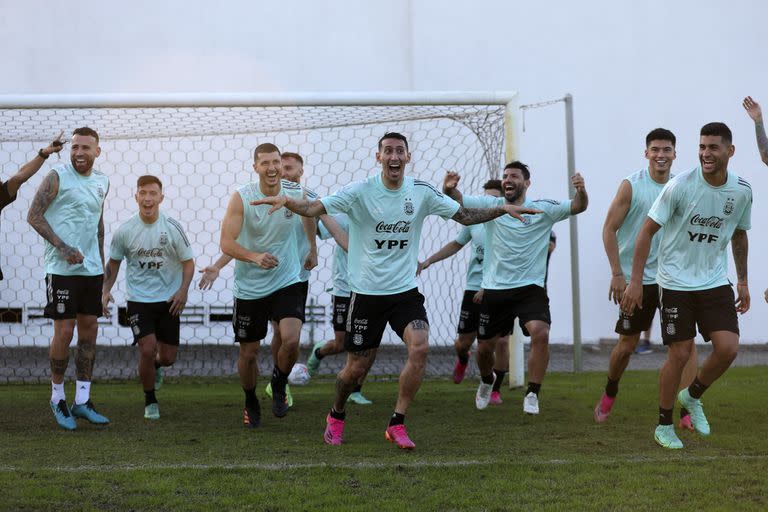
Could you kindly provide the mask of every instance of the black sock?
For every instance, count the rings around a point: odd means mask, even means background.
[[[155,359],[154,365],[156,370],[161,367],[164,366],[162,365],[156,360]]]
[[[313,350],[313,352],[315,356],[318,360],[321,360],[326,356],[319,354],[319,350],[323,347],[318,347],[318,348]]]
[[[493,385],[493,391],[499,392],[504,378],[507,371],[503,370],[498,370],[494,369],[494,373],[496,377],[496,378]]]
[[[155,391],[156,390],[152,389],[150,390],[146,390],[144,391],[145,399],[145,406],[147,406],[154,403],[158,403],[155,395]]]
[[[537,395],[539,394],[541,387],[541,383],[537,383],[529,382],[528,385],[527,392],[526,390],[526,395],[529,393],[533,393]]]
[[[285,388],[287,380],[289,374],[281,371],[276,364],[273,369],[272,377],[271,381],[273,392],[285,393]]]
[[[673,409],[664,409],[659,406],[659,425],[673,425]]]
[[[245,403],[247,407],[254,407],[258,402],[255,392],[255,387],[249,389],[243,388],[245,395]]]
[[[683,408],[680,409],[680,417],[681,419],[690,414],[688,410],[683,407]]]
[[[491,384],[493,383],[494,375],[495,374],[491,373],[487,375],[481,375],[481,379],[482,383],[487,384]]]
[[[355,386],[353,390],[353,393],[357,393],[361,392],[362,386],[363,385],[359,384]]]
[[[699,399],[703,394],[709,386],[704,384],[696,377],[693,382],[688,388],[689,393],[691,397],[695,399]]]
[[[619,386],[619,380],[612,380],[608,377],[607,382],[605,389],[605,394],[611,398],[615,398],[618,392]]]
[[[346,415],[345,411],[340,412],[334,411],[336,410],[332,407],[330,411],[330,416],[335,419],[343,421],[345,420]]]
[[[470,353],[466,352],[458,355],[458,359],[461,364],[463,365],[467,365],[469,361],[469,354]]]
[[[389,422],[389,426],[399,425],[404,424],[405,416],[404,414],[399,414],[401,413],[394,412]]]

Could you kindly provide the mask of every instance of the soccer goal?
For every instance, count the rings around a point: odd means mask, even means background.
[[[195,250],[197,268],[213,263],[219,254],[220,222],[232,191],[240,184],[253,180],[252,152],[257,143],[274,142],[284,151],[299,152],[305,160],[304,185],[323,197],[350,182],[378,172],[375,157],[377,139],[387,131],[399,131],[408,137],[413,159],[407,174],[440,186],[445,171],[455,169],[462,173],[461,189],[466,193],[481,193],[481,186],[488,178],[498,178],[505,159],[516,157],[516,93],[467,93],[423,92],[409,93],[198,94],[46,96],[0,96],[0,160],[4,180],[62,130],[68,135],[76,127],[89,126],[100,132],[102,153],[95,166],[110,177],[111,187],[105,206],[106,246],[118,224],[137,211],[133,196],[138,175],[155,173],[164,183],[165,200],[161,209],[182,222]],[[0,257],[6,280],[0,283],[0,333],[3,347],[48,347],[53,323],[41,317],[45,301],[42,239],[26,224],[26,214],[34,191],[49,168],[59,163],[54,155],[20,192],[18,200],[3,211]],[[193,345],[232,345],[232,265],[223,271],[211,291],[199,291],[196,277],[182,321],[182,343]],[[420,287],[426,297],[433,349],[452,350],[469,249],[423,272]],[[333,337],[329,316],[333,242],[319,242],[319,265],[312,273],[303,345]],[[422,259],[453,239],[461,226],[430,217],[425,225],[420,252]],[[99,345],[128,346],[133,340],[121,313],[100,319]],[[123,269],[113,292],[120,313],[125,305]],[[400,345],[395,335],[388,330],[382,343]],[[62,162],[69,158],[66,148],[61,155]],[[449,375],[450,364],[442,370]],[[384,368],[395,373],[400,368]]]

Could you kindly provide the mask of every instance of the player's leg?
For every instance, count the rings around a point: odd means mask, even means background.
[[[526,329],[530,335],[530,350],[527,367],[528,375],[528,385],[524,399],[523,410],[529,414],[539,414],[539,404],[538,397],[541,387],[549,362],[549,323],[541,320],[530,320],[524,323]]]
[[[500,405],[503,401],[501,397],[501,387],[508,370],[509,364],[509,343],[507,337],[500,337],[496,343],[494,354],[494,364],[493,368],[494,376],[494,382],[489,403],[492,405]]]
[[[313,347],[307,362],[307,369],[312,376],[317,372],[321,360],[328,355],[334,355],[344,351],[344,340],[346,332],[346,321],[349,302],[349,297],[334,296],[333,297],[333,306],[332,322],[334,329],[334,338],[326,342],[319,342]]]
[[[272,296],[270,318],[277,320],[280,344],[274,364],[270,383],[272,394],[272,412],[277,417],[284,417],[292,403],[292,397],[289,401],[289,391],[287,380],[292,369],[299,356],[299,343],[302,325],[305,319],[304,313],[306,297],[307,282],[299,282],[276,291]],[[275,351],[273,346],[273,356]]]
[[[71,289],[71,277],[48,274],[46,278],[46,289],[47,303],[44,310],[44,316],[53,320],[54,328],[53,335],[49,348],[49,360],[51,371],[51,396],[50,407],[59,426],[68,430],[75,430],[76,422],[67,404],[64,388],[64,379],[69,360],[69,349],[73,336],[76,323],[76,316]]]
[[[155,381],[156,373],[155,364],[158,344],[155,334],[151,333],[138,338],[137,343],[139,350],[139,360],[138,369],[139,377],[142,387],[144,393],[145,403],[144,415],[145,419],[156,420],[160,418],[158,402],[155,393]]]
[[[495,351],[498,343],[503,343],[503,335],[497,335],[487,339],[478,338],[476,359],[481,381],[476,392],[475,399],[476,408],[481,410],[486,408],[490,402],[495,379],[494,366]]]
[[[258,427],[260,423],[260,406],[255,392],[258,373],[258,357],[260,341],[266,337],[269,305],[266,298],[251,300],[236,299],[233,314],[233,326],[235,334],[235,342],[239,344],[239,349],[237,366],[241,386],[245,395],[245,403],[243,411],[243,424],[248,427]]]
[[[348,398],[358,384],[364,380],[376,357],[377,348],[366,348],[363,341],[357,345],[352,344],[353,337],[349,336],[346,341],[348,349],[346,363],[337,375],[333,405],[326,417],[326,426],[323,438],[325,443],[331,445],[339,445],[343,443],[343,434],[345,425],[346,413],[345,408]]]
[[[480,305],[474,302],[474,297],[477,292],[470,290],[466,290],[463,295],[457,331],[458,335],[454,343],[454,347],[456,351],[457,357],[452,376],[454,383],[458,384],[463,380],[468,364],[470,356],[470,350],[477,333],[479,318]]]
[[[698,355],[695,342],[694,341],[692,348],[690,357],[683,370],[681,378],[680,389],[687,388],[692,384],[698,372]],[[680,420],[678,424],[679,428],[691,431],[695,431],[689,411],[683,406],[680,407]]]
[[[96,352],[96,340],[98,329],[96,315],[88,314],[77,314],[77,331],[78,335],[76,357],[76,395],[72,409],[72,415],[77,418],[83,418],[94,424],[109,424],[109,419],[97,412],[90,396],[92,378]]]
[[[159,303],[152,305],[155,321],[155,352],[152,360],[148,357],[146,361],[146,371],[150,371],[150,365],[154,370],[154,378],[149,377],[143,382],[145,391],[145,419],[160,419],[159,408],[155,394],[161,387],[163,382],[163,369],[174,364],[176,360],[180,338],[180,317],[170,313],[170,303]],[[147,400],[147,391],[152,384],[150,398],[154,398],[154,405]]]

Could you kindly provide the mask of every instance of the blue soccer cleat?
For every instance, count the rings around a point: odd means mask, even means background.
[[[82,418],[87,420],[91,423],[101,425],[110,423],[109,419],[97,412],[91,400],[89,400],[84,404],[74,404],[71,409],[72,415],[76,418]]]
[[[50,406],[58,425],[67,430],[75,430],[77,426],[76,422],[69,409],[65,400],[61,399],[58,403],[50,402]]]

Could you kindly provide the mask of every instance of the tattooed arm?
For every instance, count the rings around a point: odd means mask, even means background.
[[[34,197],[27,216],[27,221],[41,236],[58,250],[62,258],[71,264],[78,264],[83,262],[83,256],[79,250],[68,245],[54,232],[44,215],[50,205],[57,196],[59,185],[59,179],[58,175],[55,171],[51,171],[42,182]]]
[[[731,240],[732,250],[737,276],[737,284],[736,289],[737,293],[736,306],[737,312],[744,314],[750,308],[750,298],[748,286],[748,272],[747,268],[748,244],[748,238],[745,230],[736,229]]]
[[[760,105],[752,97],[748,96],[743,100],[743,106],[752,120],[754,121],[757,144],[760,155],[763,162],[768,166],[768,138],[765,129]]]
[[[487,208],[470,208],[460,207],[451,219],[464,225],[469,225],[483,223],[501,216],[507,214],[523,222],[522,214],[537,214],[542,212],[540,210],[509,204],[505,204],[502,206]]]
[[[320,200],[315,200],[311,201],[304,199],[299,199],[289,198],[282,195],[270,196],[250,202],[251,205],[255,205],[268,204],[272,206],[268,213],[271,214],[283,207],[293,212],[305,217],[318,217],[327,213],[324,206]]]

